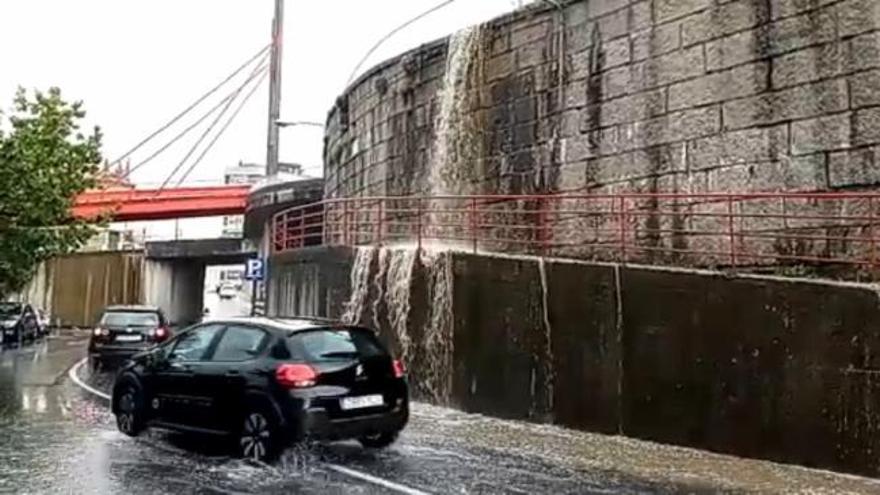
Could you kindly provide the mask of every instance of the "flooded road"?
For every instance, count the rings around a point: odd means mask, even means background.
[[[84,356],[85,337],[67,335],[20,350],[6,350],[0,353],[0,493],[65,493],[138,494],[189,493],[219,494],[236,493],[409,493],[505,494],[674,493],[761,492],[879,493],[880,485],[876,481],[757,461],[747,460],[621,438],[575,432],[553,427],[498,420],[416,403],[411,422],[398,444],[379,452],[363,450],[355,443],[339,443],[289,450],[275,466],[256,465],[228,457],[219,442],[154,431],[133,440],[117,432],[106,400],[81,388],[68,377],[67,370]],[[91,377],[82,368],[77,376],[106,391],[112,378],[106,375]]]

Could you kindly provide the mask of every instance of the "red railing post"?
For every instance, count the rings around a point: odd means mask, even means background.
[[[621,253],[621,262],[624,263],[627,261],[626,237],[627,233],[626,226],[628,219],[626,212],[626,198],[622,194],[619,198],[619,210],[618,214],[619,218],[620,247]]]
[[[383,198],[378,200],[378,215],[377,234],[376,245],[381,247],[383,243],[384,215],[384,203],[385,199]]]
[[[868,228],[870,243],[870,263],[871,269],[876,268],[876,241],[874,233],[874,226],[876,219],[874,207],[875,207],[874,195],[869,196],[869,228]]]
[[[343,206],[342,233],[342,237],[343,245],[348,246],[350,245],[350,238],[348,220],[349,213],[348,208],[348,201],[343,199]]]
[[[472,245],[473,253],[476,254],[478,250],[477,229],[477,221],[476,217],[477,211],[477,201],[475,197],[472,197],[470,203],[469,209],[470,225],[470,229],[472,240]]]
[[[733,196],[729,195],[727,197],[728,214],[727,212],[728,222],[729,244],[729,254],[731,267],[735,267],[736,265],[735,235],[733,209]]]
[[[420,197],[416,199],[417,205],[417,234],[416,232],[417,240],[417,245],[419,252],[422,248],[422,219],[423,213],[422,198]]]

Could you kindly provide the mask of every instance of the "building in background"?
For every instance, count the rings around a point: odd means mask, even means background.
[[[240,162],[237,165],[229,168],[224,173],[224,184],[247,184],[252,185],[261,181],[265,176],[265,165]],[[223,222],[222,237],[240,238],[243,234],[243,215],[233,215],[223,217]]]

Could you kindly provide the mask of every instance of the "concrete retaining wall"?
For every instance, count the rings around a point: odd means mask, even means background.
[[[408,365],[415,395],[421,399],[502,417],[554,423],[578,429],[624,435],[741,455],[871,475],[880,474],[874,453],[880,448],[878,372],[880,301],[874,287],[760,277],[734,277],[717,273],[452,253],[423,253],[370,249],[358,251],[313,249],[272,261],[271,284],[275,314],[301,313],[346,318],[376,327]],[[305,274],[303,284],[319,280],[318,297],[297,298],[276,288],[280,280],[289,285]]]

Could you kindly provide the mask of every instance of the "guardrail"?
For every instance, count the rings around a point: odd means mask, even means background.
[[[719,267],[798,265],[875,269],[880,261],[877,232],[880,194],[859,193],[656,194],[578,195],[489,195],[421,197],[380,197],[333,199],[279,212],[273,219],[273,248],[276,253],[313,245],[385,245],[407,243],[415,245],[438,244],[473,251],[491,251],[600,260]]]

